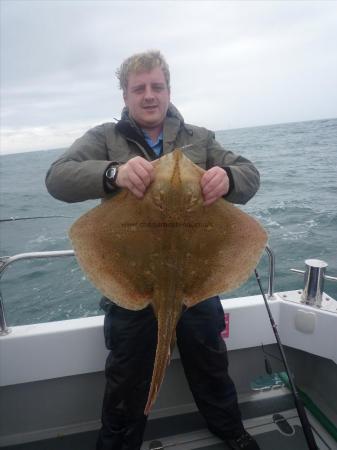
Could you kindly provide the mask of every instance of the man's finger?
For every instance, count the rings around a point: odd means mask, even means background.
[[[203,174],[203,175],[200,182],[202,188],[205,188],[208,183],[212,181],[212,179],[216,176],[216,172],[212,171],[212,169],[209,170]]]
[[[139,177],[146,187],[151,183],[153,176],[152,178],[153,169],[152,165],[150,165],[150,169],[148,166],[144,167],[143,165],[138,165],[138,166],[134,168],[134,173]]]
[[[120,167],[116,182],[119,187],[125,187],[139,196],[143,194],[148,186],[154,178],[154,174],[153,173],[154,169],[151,163],[141,157],[135,157],[130,160],[126,163]]]
[[[148,161],[145,159],[141,157],[137,157],[132,160],[133,162],[132,166],[136,172],[140,171],[141,173],[145,173],[149,175],[152,181],[154,173],[154,168],[152,164]]]
[[[142,191],[138,189],[134,186],[132,186],[129,190],[139,199],[140,199],[144,197],[145,192]]]
[[[129,182],[130,186],[133,187],[134,187],[142,192],[145,192],[147,186],[146,185],[142,179],[136,172],[133,171],[128,174]]]
[[[136,185],[132,184],[129,180],[129,182],[126,187],[127,189],[139,199],[143,197],[145,193],[145,189],[143,190],[139,189]]]
[[[215,174],[212,179],[209,180],[202,188],[203,193],[204,195],[218,188],[219,186],[222,187],[225,185],[224,179],[219,174]]]
[[[209,206],[215,202],[217,199],[218,201],[218,197],[212,197],[209,199],[204,201],[203,205],[205,206]]]

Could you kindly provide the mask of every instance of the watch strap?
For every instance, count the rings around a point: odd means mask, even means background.
[[[118,171],[119,170],[116,171],[115,175],[113,179],[109,179],[106,174],[107,174],[107,171],[112,167],[116,167],[116,169],[118,169],[119,165],[119,164],[115,162],[111,162],[106,168],[104,172],[103,179],[103,183],[105,191],[108,193],[112,192],[116,190],[117,186],[115,183],[117,177]]]

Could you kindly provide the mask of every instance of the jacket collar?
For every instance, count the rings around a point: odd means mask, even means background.
[[[163,142],[163,153],[167,153],[173,150],[173,147],[178,133],[181,127],[184,126],[184,119],[176,107],[171,103],[170,103],[164,123],[163,133],[164,137]],[[133,119],[129,115],[128,107],[125,107],[122,112],[121,120],[116,125],[117,130],[127,138],[135,141],[141,145],[145,149],[147,154],[153,159],[157,159],[158,157],[147,143],[145,139],[142,131]]]
[[[127,139],[135,141],[142,147],[143,153],[147,156],[152,160],[157,158],[157,156],[149,145],[148,145],[142,132],[133,119],[129,116],[127,107],[122,110],[122,116],[116,125],[117,131],[123,135]]]

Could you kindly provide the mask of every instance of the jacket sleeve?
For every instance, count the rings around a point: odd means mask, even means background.
[[[47,173],[46,178],[46,185],[49,192],[53,197],[66,202],[78,202],[93,199],[101,198],[107,195],[104,189],[104,175],[106,168],[112,163],[108,159],[108,154],[106,146],[106,139],[104,129],[104,124],[87,131],[81,138],[77,139],[67,151],[57,160],[52,164]]]
[[[225,199],[233,203],[244,204],[253,197],[259,188],[260,184],[260,179],[259,172],[252,163],[247,159],[230,151],[226,151],[214,138],[214,134],[210,132],[207,149],[207,168],[210,168],[214,166],[219,166],[230,171],[232,185],[229,194],[225,196]]]

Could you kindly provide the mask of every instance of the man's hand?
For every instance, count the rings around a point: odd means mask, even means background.
[[[201,186],[202,192],[204,199],[204,205],[207,206],[212,204],[218,199],[228,193],[229,189],[229,179],[227,174],[225,170],[217,166],[215,166],[208,170],[204,174],[201,179]]]
[[[154,169],[151,163],[145,159],[139,156],[138,156],[131,159],[126,163],[119,167],[116,182],[116,186],[129,189],[136,197],[140,199],[144,196],[146,190],[153,180],[154,176]]]

